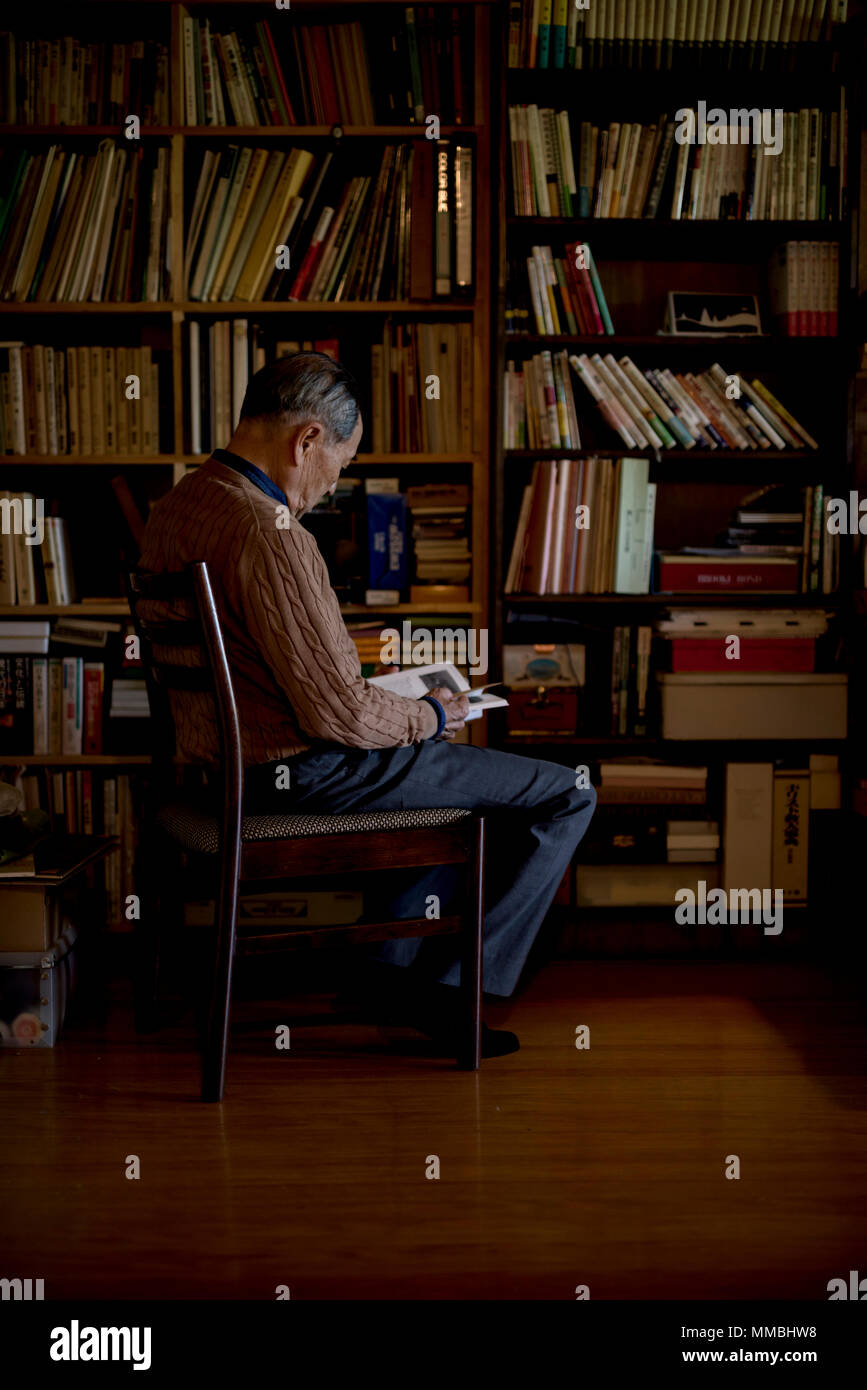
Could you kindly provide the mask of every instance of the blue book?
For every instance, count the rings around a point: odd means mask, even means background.
[[[367,494],[369,589],[403,590],[407,584],[407,552],[406,497],[401,493],[375,494]]]

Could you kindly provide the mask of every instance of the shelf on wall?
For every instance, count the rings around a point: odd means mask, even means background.
[[[150,765],[152,761],[150,755],[143,754],[125,755],[103,754],[2,754],[0,758],[0,766],[100,766],[141,766]]]
[[[683,607],[725,606],[729,607],[756,606],[779,608],[817,607],[824,608],[838,608],[845,602],[845,595],[779,593],[770,591],[729,593],[645,594],[566,594],[535,595],[531,594],[505,594],[502,601],[507,606],[582,605],[597,605]]]
[[[129,614],[129,607],[124,599],[89,602],[80,602],[64,605],[41,603],[29,605],[0,605],[0,617],[22,618],[50,616],[121,616]]]
[[[505,338],[506,351],[513,346],[542,347],[556,348],[574,346],[599,348],[601,346],[639,348],[676,347],[728,353],[744,349],[763,348],[775,351],[792,347],[800,349],[807,345],[827,349],[830,344],[841,350],[851,351],[851,344],[837,336],[793,336],[771,335],[720,336],[658,334],[631,335],[627,334],[601,335],[538,334],[506,333]]]
[[[233,301],[206,302],[186,301],[118,302],[89,301],[40,302],[0,301],[0,313],[11,314],[89,313],[204,314],[296,313],[318,315],[330,313],[401,314],[427,314],[431,313],[470,314],[478,307],[474,299],[458,301],[359,301],[337,302],[323,301]]]

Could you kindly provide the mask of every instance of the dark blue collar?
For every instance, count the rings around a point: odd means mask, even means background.
[[[221,449],[215,449],[212,454],[213,459],[240,473],[253,483],[268,496],[284,505],[288,505],[288,499],[286,495],[269,476],[256,466],[232,452]]]

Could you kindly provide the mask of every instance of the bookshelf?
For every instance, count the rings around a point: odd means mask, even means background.
[[[115,474],[125,479],[141,511],[210,454],[191,451],[187,361],[189,325],[240,320],[259,326],[269,357],[277,340],[338,341],[342,356],[361,384],[366,433],[350,477],[396,476],[404,488],[440,480],[468,485],[472,567],[467,599],[408,601],[373,606],[351,601],[341,605],[347,621],[387,625],[400,615],[458,626],[488,626],[491,438],[490,406],[492,266],[487,252],[491,223],[490,54],[494,0],[473,0],[456,7],[439,0],[424,9],[424,34],[453,25],[453,87],[424,52],[419,57],[424,94],[438,90],[455,105],[463,91],[462,120],[442,119],[439,136],[471,145],[473,153],[473,281],[471,293],[339,301],[260,298],[207,300],[188,298],[183,274],[186,236],[203,151],[239,147],[281,152],[304,146],[317,160],[339,140],[348,171],[372,165],[388,146],[422,148],[427,129],[419,118],[377,121],[303,120],[292,123],[194,124],[188,120],[185,74],[185,21],[194,20],[221,34],[267,20],[277,38],[281,65],[293,42],[291,32],[310,26],[363,25],[373,41],[405,25],[404,8],[393,0],[297,0],[283,11],[263,0],[187,0],[153,0],[121,10],[106,0],[92,0],[70,15],[67,7],[50,3],[39,14],[38,36],[52,62],[51,40],[74,34],[81,43],[121,45],[135,57],[139,40],[164,49],[163,98],[168,119],[142,120],[139,141],[124,139],[125,108],[91,124],[26,123],[17,118],[0,125],[0,147],[5,150],[96,152],[100,141],[114,141],[118,149],[166,150],[165,297],[142,300],[0,300],[0,336],[9,343],[149,347],[159,375],[159,448],[145,453],[123,451],[6,453],[0,490],[44,496],[68,522],[80,598],[75,603],[0,604],[0,620],[90,618],[123,622],[129,613],[121,592],[120,517],[108,481]],[[469,326],[472,380],[468,446],[454,452],[372,449],[371,348],[389,323],[406,326],[420,322]],[[130,774],[126,814],[134,803],[134,775],[151,761],[142,751],[42,755],[0,751],[0,767],[59,776]],[[372,94],[379,100],[381,54],[370,43]],[[15,37],[19,45],[38,34],[36,24]],[[84,651],[85,659],[101,660],[104,652]],[[415,237],[434,237],[422,224]],[[472,739],[485,737],[474,725]]]
[[[853,589],[860,589],[858,542],[841,535],[840,582],[832,592],[729,593],[514,592],[506,584],[524,491],[536,461],[647,458],[649,483],[657,485],[654,550],[711,545],[742,497],[763,485],[824,486],[824,496],[844,496],[856,486],[854,414],[855,376],[864,327],[858,322],[859,250],[857,243],[863,89],[858,57],[865,46],[862,6],[818,6],[797,43],[758,42],[764,7],[741,8],[760,28],[732,36],[689,36],[701,7],[664,6],[668,50],[640,40],[627,9],[602,4],[576,18],[565,10],[564,59],[555,67],[554,9],[545,66],[528,62],[533,4],[514,3],[502,17],[495,138],[500,157],[494,240],[497,268],[492,389],[500,404],[494,419],[492,503],[499,522],[492,549],[492,649],[501,654],[509,644],[586,642],[587,670],[578,698],[583,704],[578,731],[510,729],[505,713],[491,718],[491,739],[500,746],[571,765],[588,762],[595,782],[600,760],[641,757],[708,767],[707,815],[721,822],[726,761],[795,760],[812,750],[841,755],[842,737],[802,740],[664,739],[650,709],[647,734],[611,733],[591,721],[606,704],[616,631],[637,628],[678,609],[819,610],[835,618],[852,682]],[[599,215],[599,184],[589,179],[591,216],[519,214],[515,186],[516,166],[532,184],[539,167],[563,198],[563,140],[557,153],[555,123],[544,125],[544,111],[566,112],[577,189],[586,183],[589,132],[665,123],[678,109],[751,107],[840,111],[840,90],[845,87],[847,200],[821,220],[744,214],[718,219],[665,215],[672,188],[670,173],[653,217],[645,205],[653,178],[630,216]],[[699,373],[718,360],[726,371],[755,375],[804,422],[820,449],[652,449],[621,444],[573,372],[571,380],[581,447],[507,447],[505,371],[546,350],[631,357],[639,371],[665,367],[676,373]],[[525,267],[534,247],[551,247],[554,258],[574,242],[590,244],[615,333],[539,332],[530,302],[529,331],[515,331],[515,267]],[[770,314],[769,259],[776,246],[791,241],[839,244],[839,316],[836,336],[786,336]],[[751,339],[662,334],[667,292],[755,294],[761,311],[762,332]],[[524,129],[516,110],[538,107],[543,147],[533,146],[528,166],[513,151],[513,138]],[[634,807],[611,805],[600,809],[623,824]],[[850,684],[849,735],[857,728],[855,684]],[[826,881],[818,875],[809,895],[818,901]],[[633,186],[629,155],[624,166],[624,189]],[[679,807],[659,805],[656,814],[683,814]],[[660,654],[660,638],[654,635],[651,671]],[[583,61],[569,67],[575,41]]]

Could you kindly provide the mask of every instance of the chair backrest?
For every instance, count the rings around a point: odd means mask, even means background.
[[[170,700],[170,691],[195,691],[211,696],[218,737],[220,774],[223,788],[221,815],[221,846],[225,859],[239,856],[243,781],[243,760],[237,705],[217,611],[206,562],[195,562],[178,572],[151,574],[136,571],[125,576],[134,628],[138,637],[157,741],[157,762],[167,765],[175,751],[175,729]],[[172,616],[165,610],[183,606],[183,616]]]

